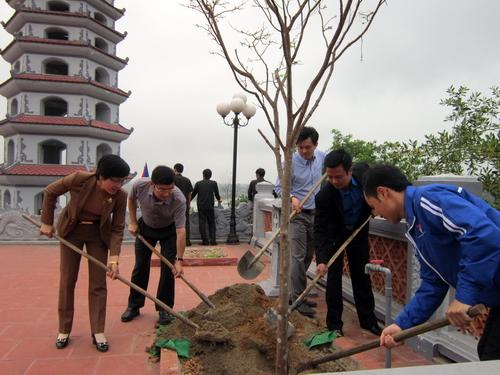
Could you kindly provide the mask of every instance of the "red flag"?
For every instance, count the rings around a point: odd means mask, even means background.
[[[148,166],[147,167],[147,162],[146,162],[143,170],[142,177],[149,177]]]

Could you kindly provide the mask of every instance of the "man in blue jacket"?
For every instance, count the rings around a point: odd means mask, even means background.
[[[390,335],[402,330],[425,322],[441,304],[450,286],[456,289],[455,299],[447,309],[446,314],[451,324],[460,327],[463,333],[472,320],[467,314],[470,307],[479,303],[491,308],[486,323],[483,334],[478,344],[478,355],[480,360],[491,360],[500,359],[500,213],[485,202],[460,187],[441,184],[435,184],[414,188],[400,170],[390,165],[379,165],[366,172],[363,183],[364,197],[374,212],[394,225],[405,217],[407,229],[406,235],[413,245],[421,266],[420,272],[421,284],[414,296],[394,323],[383,330],[380,340],[381,344],[391,349],[398,345]]]

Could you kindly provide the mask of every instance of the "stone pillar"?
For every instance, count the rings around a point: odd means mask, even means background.
[[[252,237],[250,243],[253,247],[257,245],[262,247],[265,243],[266,232],[265,223],[265,219],[266,211],[270,211],[272,209],[267,207],[270,201],[274,201],[274,197],[272,193],[274,186],[272,183],[265,182],[261,182],[256,185],[256,189],[258,193],[254,196],[253,207],[253,228]]]

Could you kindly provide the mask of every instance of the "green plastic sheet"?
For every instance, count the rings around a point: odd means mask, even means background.
[[[188,341],[180,339],[160,339],[156,341],[155,346],[158,348],[166,348],[174,350],[178,353],[179,356],[187,358],[192,358],[193,356],[189,354],[189,350],[190,344]]]
[[[331,342],[336,338],[341,336],[336,333],[331,331],[326,332],[314,334],[309,340],[302,341],[308,348],[313,348],[311,347]]]

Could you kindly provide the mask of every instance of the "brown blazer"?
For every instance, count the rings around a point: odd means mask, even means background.
[[[41,220],[43,224],[53,225],[54,219],[54,213],[58,197],[70,191],[70,200],[64,208],[58,219],[56,228],[59,236],[64,237],[68,235],[77,224],[80,212],[85,202],[92,191],[97,188],[97,180],[93,172],[78,171],[48,185],[45,189],[42,209]],[[124,189],[120,189],[112,201],[107,203],[104,207],[100,222],[100,230],[101,236],[110,251],[110,255],[119,255],[124,234],[126,206],[127,204],[127,193]]]

